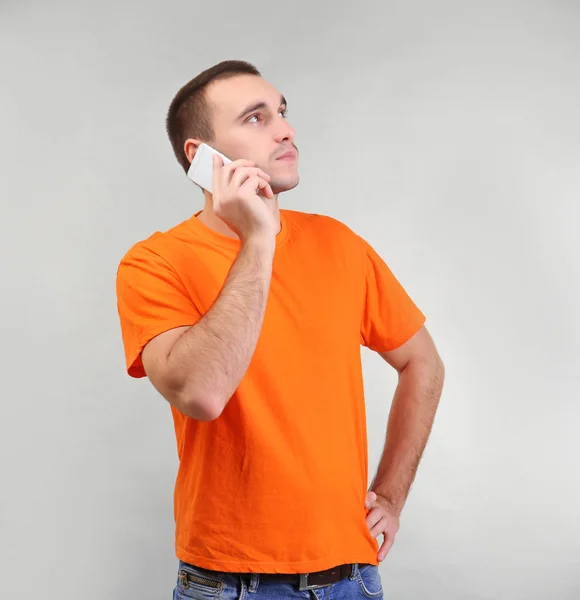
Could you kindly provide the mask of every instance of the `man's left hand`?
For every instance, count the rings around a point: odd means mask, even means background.
[[[378,560],[381,561],[385,558],[393,545],[395,536],[399,529],[399,517],[397,512],[389,501],[385,497],[378,495],[372,491],[368,491],[365,503],[365,508],[369,511],[366,518],[367,524],[372,535],[376,538],[383,533],[384,539],[378,554]]]

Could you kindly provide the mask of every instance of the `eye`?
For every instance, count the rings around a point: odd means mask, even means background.
[[[246,123],[250,123],[255,124],[259,122],[262,118],[260,114],[256,113],[256,114],[252,115],[246,119]],[[284,118],[288,117],[287,116],[288,110],[289,109],[285,108],[284,109],[280,109],[279,114]]]

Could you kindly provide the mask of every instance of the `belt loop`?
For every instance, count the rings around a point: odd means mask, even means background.
[[[350,576],[349,574],[349,579],[352,580],[356,579],[359,570],[358,565],[358,563],[353,563],[352,566],[352,572]]]
[[[259,584],[259,574],[254,573],[250,573],[250,582],[248,590],[249,593],[254,593],[257,591]]]

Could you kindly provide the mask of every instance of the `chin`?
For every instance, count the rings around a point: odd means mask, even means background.
[[[276,195],[294,189],[299,183],[299,177],[297,174],[291,178],[287,178],[280,180],[271,181],[270,185],[275,196]]]

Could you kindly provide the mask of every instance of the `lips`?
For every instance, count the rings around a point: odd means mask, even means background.
[[[277,158],[276,160],[296,160],[297,156],[297,155],[296,151],[288,151],[282,155]]]

